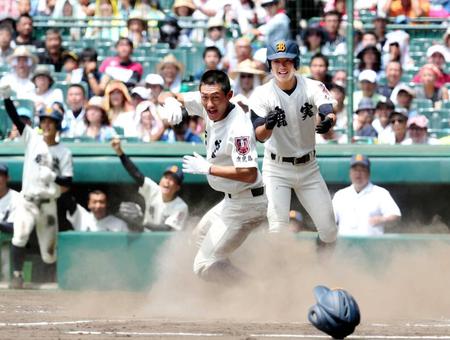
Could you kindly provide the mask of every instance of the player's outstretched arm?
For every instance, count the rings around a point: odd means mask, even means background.
[[[121,146],[121,143],[119,138],[113,138],[112,142],[111,140],[111,145],[120,159],[122,164],[129,174],[135,181],[139,186],[143,185],[145,181],[145,177],[131,160],[124,152]]]
[[[18,114],[14,104],[12,100],[9,98],[4,98],[4,105],[6,109],[8,115],[12,121],[13,123],[17,128],[20,134],[22,134],[25,127],[25,125],[21,120]]]

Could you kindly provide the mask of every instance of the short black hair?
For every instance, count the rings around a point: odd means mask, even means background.
[[[200,82],[199,89],[199,91],[202,85],[212,85],[219,84],[221,87],[222,91],[226,94],[227,94],[231,91],[231,87],[230,82],[228,75],[224,72],[220,70],[207,70],[202,76]]]
[[[329,66],[329,61],[328,57],[323,54],[319,52],[318,52],[311,57],[310,64],[311,65],[314,59],[322,59],[325,63],[327,70]]]
[[[17,18],[16,23],[17,23],[23,18],[27,18],[31,20],[32,21],[33,21],[33,17],[31,16],[27,13],[24,13],[22,14]]]
[[[215,46],[209,46],[205,48],[203,52],[202,57],[204,59],[207,53],[211,51],[216,52],[217,56],[218,54],[219,59],[222,59],[222,54],[219,49]]]
[[[339,21],[343,20],[342,19],[342,14],[336,10],[330,10],[326,12],[325,12],[323,16],[324,18],[328,16],[337,16]]]
[[[84,97],[86,97],[86,91],[83,85],[82,85],[78,83],[73,83],[69,85],[68,90],[71,88],[75,88],[73,87],[79,88],[81,89]]]
[[[12,26],[10,26],[7,24],[0,24],[0,31],[5,31],[10,32],[8,33],[12,36],[13,35],[13,31],[11,27]]]
[[[337,84],[333,83],[332,82],[330,89],[328,90],[332,91],[330,90],[335,90],[339,91],[342,95],[346,96],[346,93],[345,88]]]
[[[49,28],[46,32],[45,34],[46,38],[51,34],[55,34],[59,36],[60,40],[62,40],[61,33],[58,29],[54,28]]]
[[[133,47],[133,42],[127,37],[120,37],[117,41],[115,45],[115,47],[117,47],[121,41],[126,41],[131,48],[132,50],[134,46]]]
[[[81,62],[88,60],[89,61],[97,61],[98,55],[97,51],[93,48],[89,47],[87,47],[83,49],[80,55],[80,58]]]

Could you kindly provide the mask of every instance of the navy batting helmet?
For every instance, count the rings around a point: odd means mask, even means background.
[[[61,130],[61,124],[63,119],[63,115],[60,111],[53,109],[49,107],[40,111],[39,115],[39,119],[41,120],[44,118],[49,118],[53,120],[57,123],[57,126],[58,130]]]
[[[354,298],[349,293],[342,289],[335,289],[331,290],[324,286],[319,285],[314,288],[314,293],[317,303],[309,309],[308,315],[308,319],[315,327],[336,339],[342,339],[353,333],[355,328],[360,322],[360,313],[359,308]]]
[[[273,42],[267,46],[267,59],[270,69],[271,61],[277,59],[285,58],[294,60],[294,65],[297,70],[300,64],[300,56],[299,47],[295,41],[291,40],[278,40]]]

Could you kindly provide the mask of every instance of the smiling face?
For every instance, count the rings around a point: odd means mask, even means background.
[[[229,106],[229,101],[233,95],[232,91],[226,94],[223,91],[220,84],[211,84],[213,85],[206,84],[202,84],[200,89],[202,104],[207,112],[209,118],[214,121],[218,121],[224,118],[226,113]]]
[[[160,180],[159,186],[163,197],[163,201],[172,201],[176,194],[180,189],[180,185],[173,175],[169,173],[165,173],[161,179]]]
[[[167,84],[172,84],[175,80],[177,76],[178,72],[178,68],[173,64],[171,63],[167,63],[161,70],[161,74]]]
[[[57,125],[56,121],[51,118],[47,117],[44,117],[40,119],[40,127],[42,130],[42,134],[46,139],[50,139],[50,140],[55,138],[58,130],[57,129]]]
[[[279,58],[281,59],[276,59],[271,61],[271,68],[272,66],[271,73],[275,77],[276,81],[279,85],[284,84],[282,85],[287,85],[293,82],[295,78],[295,71],[294,63],[293,59],[283,58]]]
[[[105,194],[100,192],[96,193],[92,193],[89,195],[88,208],[90,210],[97,220],[99,220],[103,218],[107,215],[107,198]]]

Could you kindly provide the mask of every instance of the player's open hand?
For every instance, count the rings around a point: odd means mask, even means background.
[[[182,169],[184,173],[199,174],[205,174],[203,175],[209,174],[211,165],[205,158],[198,154],[199,153],[194,152],[193,155],[194,156],[186,155],[183,158],[183,167]]]
[[[171,97],[167,97],[164,102],[164,107],[163,118],[167,120],[170,124],[175,125],[181,122],[183,117],[182,113],[181,104],[175,98]]]
[[[10,98],[12,96],[13,92],[10,86],[9,85],[5,85],[0,87],[0,99]]]
[[[326,116],[321,122],[317,124],[316,128],[316,132],[320,134],[324,134],[328,132],[331,128],[333,124],[333,120],[330,117]]]

